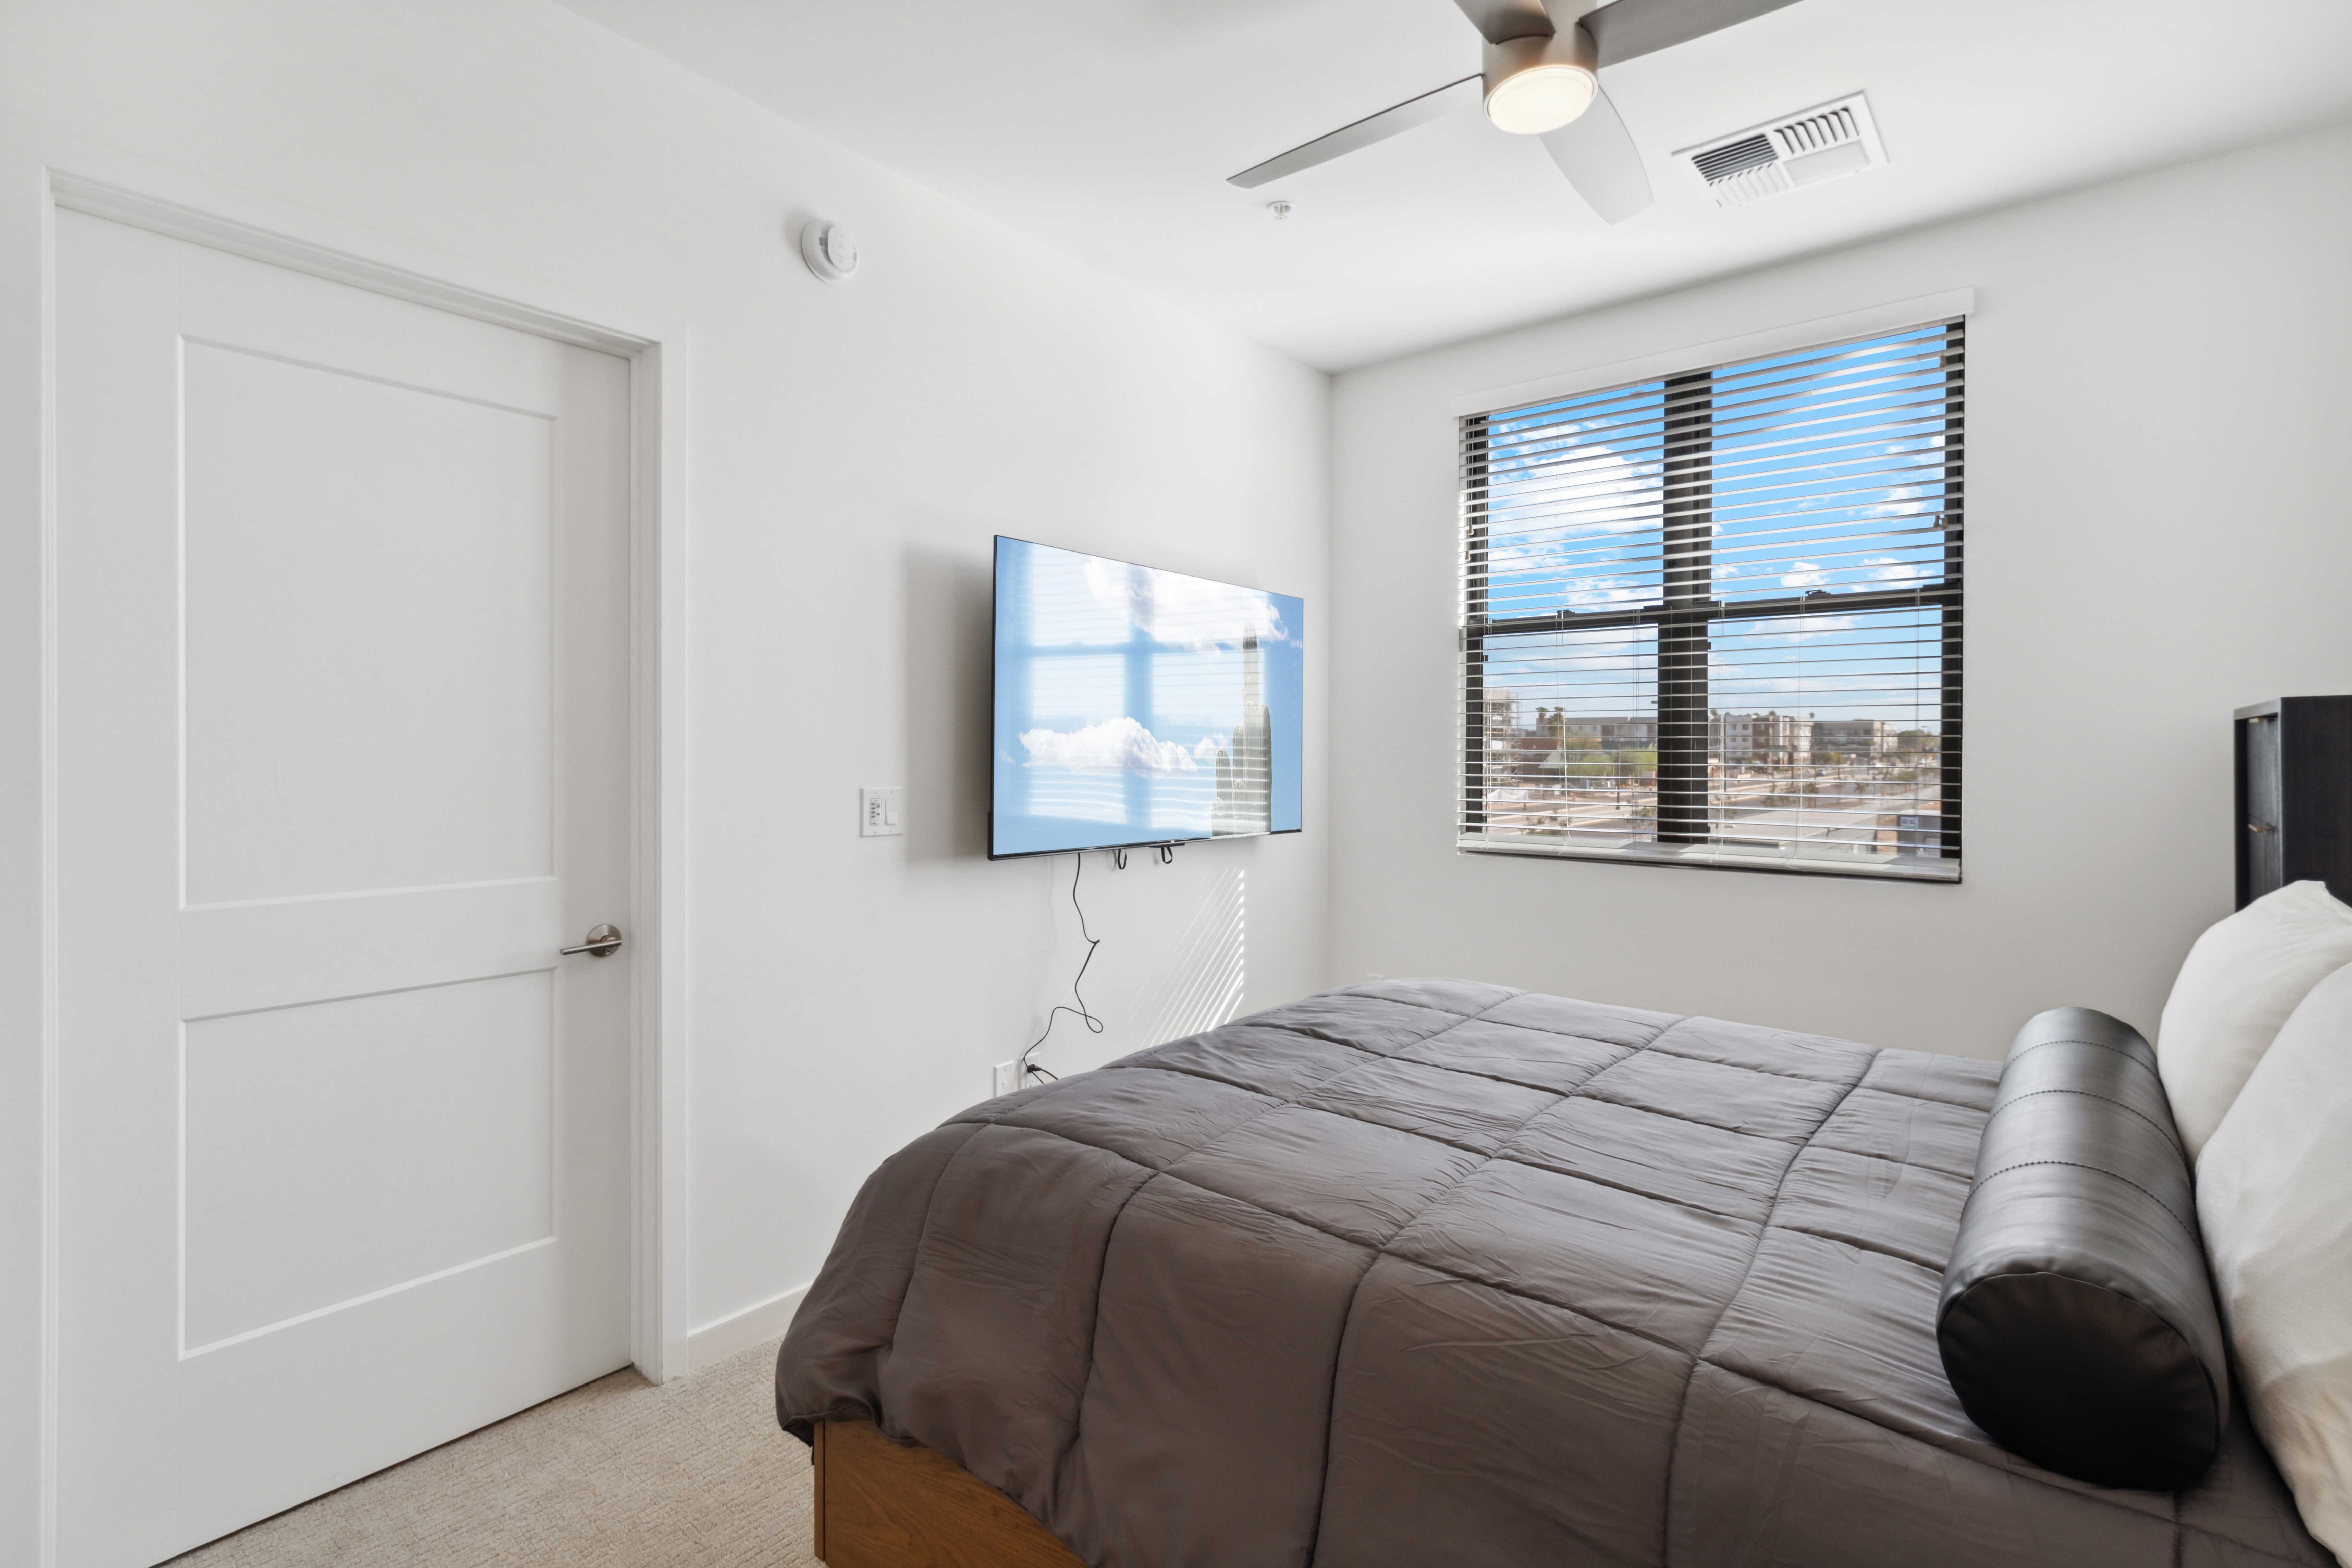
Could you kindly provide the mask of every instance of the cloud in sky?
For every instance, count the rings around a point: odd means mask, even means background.
[[[1748,623],[1758,626],[1770,626],[1770,634],[1755,634],[1740,637],[1739,642],[1750,646],[1778,642],[1793,643],[1832,633],[1857,630],[1857,623],[1853,616],[1838,615],[1800,615],[1772,618],[1769,622]]]
[[[1087,773],[1108,773],[1163,775],[1198,772],[1195,752],[1176,742],[1160,741],[1131,716],[1123,716],[1068,732],[1040,729],[1022,732],[1019,738],[1028,755],[1026,765]]]
[[[1294,641],[1299,633],[1285,626],[1271,595],[1259,591],[1164,571],[1150,571],[1102,558],[1088,558],[1084,568],[1088,588],[1096,601],[1143,628],[1154,641],[1200,651],[1237,647],[1250,635],[1265,641]]]

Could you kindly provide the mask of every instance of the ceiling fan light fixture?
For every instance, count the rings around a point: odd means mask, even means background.
[[[1485,110],[1490,121],[1500,130],[1520,135],[1537,135],[1554,131],[1576,120],[1591,107],[1599,90],[1594,47],[1589,35],[1572,22],[1554,34],[1514,38],[1486,45],[1483,65]]]
[[[1498,81],[1487,91],[1485,108],[1490,120],[1498,129],[1516,134],[1533,135],[1549,132],[1573,121],[1591,107],[1598,82],[1591,72],[1573,65],[1555,64],[1534,67]]]

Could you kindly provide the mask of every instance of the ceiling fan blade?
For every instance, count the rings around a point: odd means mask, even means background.
[[[1594,39],[1600,67],[1605,68],[1710,34],[1792,4],[1796,0],[1615,0],[1586,14],[1580,23]],[[1470,0],[1462,0],[1466,10]]]
[[[1524,37],[1548,37],[1557,30],[1541,0],[1455,0],[1461,10],[1488,43],[1499,45]]]
[[[1229,184],[1245,190],[1328,162],[1418,126],[1479,100],[1481,77],[1473,76],[1449,84],[1332,132],[1229,177]]]
[[[1541,142],[1570,183],[1605,222],[1614,225],[1650,206],[1654,199],[1640,153],[1604,89],[1584,113],[1566,126],[1540,136]]]

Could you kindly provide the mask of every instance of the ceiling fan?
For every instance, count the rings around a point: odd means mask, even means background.
[[[1250,189],[1344,155],[1481,100],[1489,121],[1504,132],[1538,136],[1568,181],[1605,221],[1615,225],[1651,205],[1654,199],[1640,154],[1598,79],[1599,69],[1713,33],[1793,3],[1789,0],[1455,0],[1485,41],[1481,71],[1324,135],[1230,177],[1233,185]]]

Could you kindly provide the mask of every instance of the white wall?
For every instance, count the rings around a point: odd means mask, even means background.
[[[989,537],[1000,531],[1305,595],[1313,633],[1327,615],[1326,379],[1061,258],[541,0],[23,0],[0,6],[0,1561],[30,1562],[38,1297],[38,388],[40,165],[170,169],[271,206],[475,263],[689,332],[692,784],[691,1308],[699,1326],[807,1281],[859,1179],[891,1149],[988,1090],[988,1069],[1034,1036],[1080,951],[1066,909],[1069,861],[985,862]],[[1089,993],[1112,1031],[1047,1048],[1049,1066],[1087,1066],[1199,1016],[1202,984],[1243,962],[1251,1007],[1301,994],[1322,981],[1326,858],[1322,639],[1310,637],[1305,835],[1183,849],[1174,866],[1089,864],[1087,894],[1101,951]],[[847,221],[865,245],[867,268],[845,288],[809,278],[787,235],[812,213]],[[903,840],[856,837],[856,789],[905,784],[914,825]]]
[[[2352,690],[2352,132],[2340,129],[1580,317],[1513,331],[1345,374],[1335,387],[1333,569],[1333,977],[1436,973],[1967,1055],[1999,1056],[2023,1018],[2052,1005],[2094,1005],[2153,1031],[2171,974],[2197,931],[2231,907],[2231,710],[2271,696]],[[1969,331],[1966,881],[1954,887],[1462,855],[1453,850],[1456,575],[1454,399],[1485,390],[1971,285],[1979,292]]]

